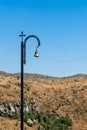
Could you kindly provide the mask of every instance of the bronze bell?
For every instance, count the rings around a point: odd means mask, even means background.
[[[34,55],[34,57],[39,57],[39,54],[37,48]]]

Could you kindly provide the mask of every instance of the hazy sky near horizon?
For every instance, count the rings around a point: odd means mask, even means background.
[[[38,36],[41,42],[41,45],[38,50],[39,50],[40,56],[39,58],[35,58],[33,57],[36,45],[37,45],[37,41],[33,38],[29,39],[27,42],[27,61],[25,67],[25,72],[30,73],[35,73],[44,74],[48,75],[61,77],[62,76],[67,76],[79,73],[83,73],[87,74],[87,1],[85,0],[32,0],[0,0],[0,71],[4,71],[12,73],[20,72],[20,59],[21,59],[20,55],[21,39],[19,35],[23,30],[26,35],[27,36],[33,34]]]

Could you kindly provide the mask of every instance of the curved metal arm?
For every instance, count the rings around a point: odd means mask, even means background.
[[[26,41],[30,38],[35,38],[38,42],[38,46],[36,47],[37,49],[40,45],[40,41],[39,38],[35,35],[30,35],[26,37],[24,41],[24,45],[26,45]]]
[[[39,38],[35,35],[30,35],[26,37],[23,44],[24,49],[23,50],[24,54],[23,52],[23,61],[25,65],[26,63],[26,43],[29,38],[35,38],[37,40],[38,44],[36,47],[36,49],[40,46],[40,42]]]

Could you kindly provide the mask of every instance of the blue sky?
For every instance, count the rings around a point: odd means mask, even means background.
[[[38,36],[41,42],[41,46],[39,48],[40,57],[37,60],[33,57],[35,49],[37,42],[36,40],[32,38],[27,41],[27,62],[25,66],[25,72],[30,73],[35,73],[44,74],[48,75],[61,77],[63,76],[67,76],[79,73],[83,73],[87,74],[87,1],[85,0],[42,0],[44,1],[38,0],[0,0],[0,54],[0,70],[12,73],[20,72],[20,50],[21,40],[19,36],[19,35],[23,30],[26,35],[27,36],[33,34]]]

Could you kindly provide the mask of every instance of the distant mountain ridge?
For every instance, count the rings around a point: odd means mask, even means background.
[[[77,77],[82,77],[87,76],[87,74],[83,74],[79,73],[80,74],[70,75],[72,76],[67,76],[68,78]]]
[[[51,78],[68,78],[81,77],[87,76],[87,74],[78,73],[78,74],[73,75],[69,76],[59,77],[47,75],[40,74],[34,73],[24,73],[24,76],[27,77],[36,77],[41,78],[39,77],[49,78],[53,77]],[[8,75],[13,76],[20,76],[22,74],[20,73],[9,73],[4,71],[0,71],[0,75],[6,76],[10,76]]]
[[[0,75],[6,76],[9,75],[14,75],[12,73],[8,73],[4,71],[0,71]]]
[[[42,77],[53,77],[51,76],[41,74],[31,73],[24,73],[24,76],[27,77],[39,77],[37,78]],[[11,75],[12,76],[20,76],[22,74],[18,72],[19,73],[9,73],[4,71],[0,71],[0,75],[7,76]]]

